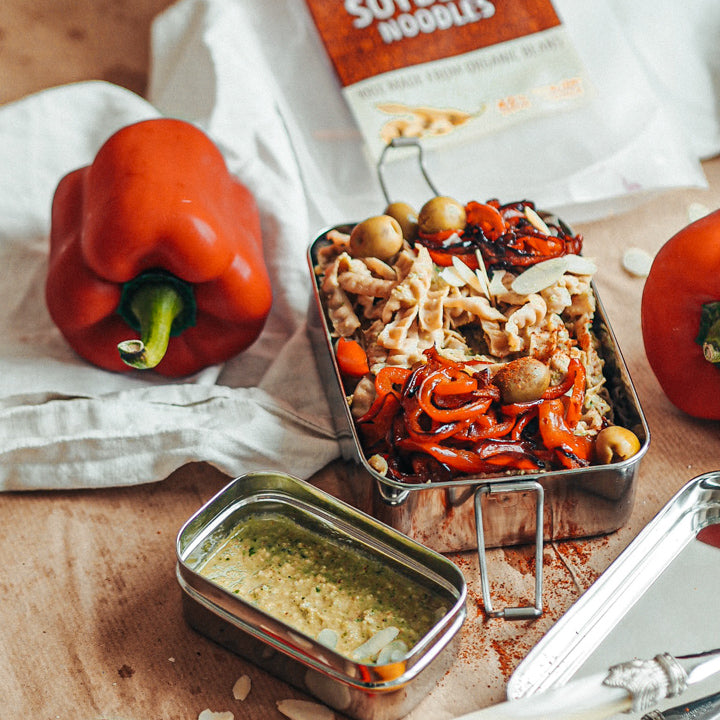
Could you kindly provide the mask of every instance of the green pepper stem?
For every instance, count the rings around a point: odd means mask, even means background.
[[[140,326],[141,339],[128,339],[119,343],[117,347],[123,362],[136,369],[150,369],[156,367],[165,355],[174,321],[183,310],[184,306],[183,299],[180,294],[172,284],[165,283],[149,282],[136,289],[130,301],[130,307]]]
[[[720,320],[717,320],[711,325],[703,343],[703,353],[706,360],[714,364],[720,363]]]
[[[703,304],[701,311],[699,333],[696,341],[702,346],[704,356],[707,361],[716,365],[720,364],[720,301],[717,301]]]

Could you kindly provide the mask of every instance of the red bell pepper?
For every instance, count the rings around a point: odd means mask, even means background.
[[[642,332],[647,359],[663,391],[676,407],[693,417],[715,420],[720,419],[720,209],[690,224],[668,240],[656,255],[644,286],[641,308]]]
[[[271,308],[271,286],[264,260],[258,210],[250,191],[229,173],[220,151],[204,133],[189,123],[173,119],[154,119],[127,126],[108,139],[90,165],[69,173],[60,182],[53,198],[46,300],[51,317],[73,349],[92,364],[113,371],[155,367],[160,374],[171,377],[184,376],[226,360],[249,347],[259,336]],[[140,340],[132,339],[134,329],[140,333]]]

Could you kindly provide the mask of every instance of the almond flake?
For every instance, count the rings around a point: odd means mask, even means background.
[[[578,255],[573,254],[569,254],[565,256],[567,260],[567,272],[577,275],[592,275],[597,272],[597,266],[593,259]]]
[[[552,235],[551,231],[543,219],[539,216],[535,210],[528,206],[525,206],[524,213],[528,221],[539,231],[547,235]]]
[[[384,647],[395,639],[399,632],[398,628],[391,626],[387,626],[377,632],[353,651],[352,658],[358,660],[366,660],[376,657]]]
[[[334,650],[337,646],[338,639],[338,635],[336,631],[328,628],[321,629],[316,638],[318,642],[327,647]]]
[[[234,720],[234,716],[232,712],[214,712],[208,709],[204,709],[198,716],[198,720]]]
[[[447,266],[442,268],[438,275],[449,285],[455,287],[461,287],[466,284],[465,280],[459,275],[455,268],[451,266]]]
[[[251,687],[251,678],[247,675],[241,675],[235,683],[233,687],[233,697],[237,700],[244,701],[249,694]]]
[[[555,257],[532,266],[514,279],[512,283],[511,289],[515,292],[521,295],[527,295],[536,293],[556,283],[566,273],[568,266],[567,256]]]
[[[292,720],[335,720],[335,714],[326,706],[308,701],[292,699],[284,699],[276,702],[278,710],[284,715]]]
[[[452,259],[453,267],[459,276],[464,280],[466,284],[480,294],[486,295],[487,291],[483,286],[478,276],[461,260],[457,257],[453,255]]]
[[[653,260],[652,256],[642,248],[632,247],[627,249],[623,255],[622,262],[623,268],[630,274],[637,277],[647,277],[649,273]]]
[[[485,289],[487,298],[492,301],[492,294],[490,291],[490,280],[483,257],[480,251],[476,249],[475,253],[478,264],[478,269],[475,271],[478,277]]]

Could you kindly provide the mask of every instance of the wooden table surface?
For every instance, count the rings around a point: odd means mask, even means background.
[[[159,717],[195,720],[204,709],[233,712],[235,717],[256,720],[279,717],[275,700],[303,694],[193,632],[181,617],[179,589],[174,576],[174,540],[183,521],[230,479],[203,463],[186,466],[162,482],[129,488],[87,491],[18,493],[0,497],[0,536],[5,553],[0,579],[0,716],[53,720],[148,720]],[[599,259],[597,285],[634,381],[651,430],[652,444],[640,467],[635,505],[628,523],[616,533],[592,539],[545,544],[545,613],[540,620],[514,623],[484,618],[476,558],[472,553],[453,556],[466,573],[469,586],[469,614],[457,663],[408,720],[430,717],[443,720],[502,699],[506,680],[526,653],[684,483],[702,472],[718,469],[719,423],[694,420],[674,409],[665,398],[646,361],[640,330],[639,307],[643,281],[625,274],[619,263],[623,250],[632,245],[654,252],[687,222],[691,203],[720,207],[720,158],[704,162],[710,189],[670,192],[628,213],[578,227],[586,238],[585,253]],[[7,103],[49,86],[86,79],[106,79],[143,94],[147,80],[149,25],[154,15],[170,4],[165,0],[3,0],[0,7],[0,103]],[[526,574],[533,548],[510,548],[490,551],[488,559],[495,590],[531,599],[532,579]],[[244,673],[252,679],[252,690],[244,703],[232,698],[233,683]],[[331,486],[344,470],[339,462],[318,475],[317,482]]]

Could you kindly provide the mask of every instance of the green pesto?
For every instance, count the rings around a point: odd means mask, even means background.
[[[410,648],[434,626],[447,610],[446,601],[410,578],[358,549],[310,530],[285,516],[264,514],[250,517],[234,528],[226,540],[210,554],[199,570],[201,574],[296,629],[314,638],[323,630],[333,630],[338,636],[336,651],[349,656],[353,650],[384,628],[395,627],[399,632],[397,638]]]

